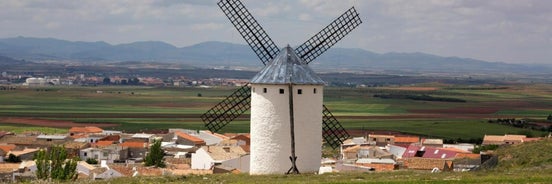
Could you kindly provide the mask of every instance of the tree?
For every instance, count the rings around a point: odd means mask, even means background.
[[[128,84],[131,85],[139,85],[140,81],[138,78],[134,77],[133,78],[129,78],[128,80]]]
[[[547,118],[548,121],[552,121],[552,114],[549,114],[549,116]]]
[[[74,180],[78,177],[76,169],[77,165],[77,161],[75,158],[69,159],[66,151],[64,147],[60,146],[53,146],[47,151],[43,149],[39,150],[35,155],[34,159],[37,167],[36,174],[37,178],[45,180],[50,179],[58,180],[61,181]]]
[[[161,140],[155,140],[153,144],[150,147],[149,153],[146,156],[145,161],[145,165],[148,166],[165,167],[164,156],[164,152],[161,148]]]
[[[14,156],[16,155],[10,153],[8,157],[7,162],[12,163],[17,163],[21,162],[21,160],[18,156]]]
[[[106,85],[112,84],[111,83],[111,79],[109,77],[105,77],[103,80],[103,84]]]

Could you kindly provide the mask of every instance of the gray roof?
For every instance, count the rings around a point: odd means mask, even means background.
[[[280,51],[278,55],[266,66],[257,74],[253,78],[250,83],[255,84],[301,84],[320,85],[324,85],[324,81],[316,75],[314,71],[305,64],[300,57],[298,57],[294,50],[288,45]]]

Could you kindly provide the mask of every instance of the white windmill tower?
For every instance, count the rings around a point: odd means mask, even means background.
[[[239,0],[221,0],[218,4],[223,11],[247,42],[265,66],[251,81],[251,86],[247,85],[243,86],[205,113],[201,117],[208,129],[215,132],[240,116],[251,107],[251,151],[250,174],[259,174],[293,173],[318,171],[320,167],[322,140],[335,149],[349,136],[342,126],[323,104],[323,90],[324,82],[309,68],[308,64],[340,40],[361,23],[359,15],[354,8],[351,8],[303,44],[294,49],[288,46],[280,50]]]
[[[269,174],[286,172],[289,168],[290,153],[295,152],[295,156],[302,159],[297,160],[295,168],[301,168],[301,172],[314,172],[319,170],[321,157],[322,137],[322,131],[311,131],[322,129],[323,86],[324,82],[306,65],[300,59],[288,45],[263,69],[251,80],[252,93],[251,98],[251,153],[250,174]]]

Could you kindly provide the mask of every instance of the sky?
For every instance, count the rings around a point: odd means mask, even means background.
[[[396,52],[421,52],[443,56],[453,56],[478,59],[495,62],[538,64],[552,64],[552,1],[546,0],[338,0],[241,0],[280,48],[286,44],[299,45],[316,33],[353,5],[360,14],[364,23],[338,43],[335,47],[359,48],[379,53]],[[219,41],[246,44],[216,4],[217,0],[0,0],[0,39],[19,36],[63,39],[73,41],[104,41],[112,44],[129,43],[139,41],[162,41],[180,47],[187,46],[207,41]]]

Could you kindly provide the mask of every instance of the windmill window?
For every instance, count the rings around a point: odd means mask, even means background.
[[[267,93],[267,88],[263,88],[263,93]]]
[[[284,89],[279,89],[279,93],[282,94],[284,94]]]
[[[315,94],[317,93],[317,89],[315,87],[313,90],[314,95]]]
[[[300,94],[302,94],[302,89],[298,89],[297,93]]]

